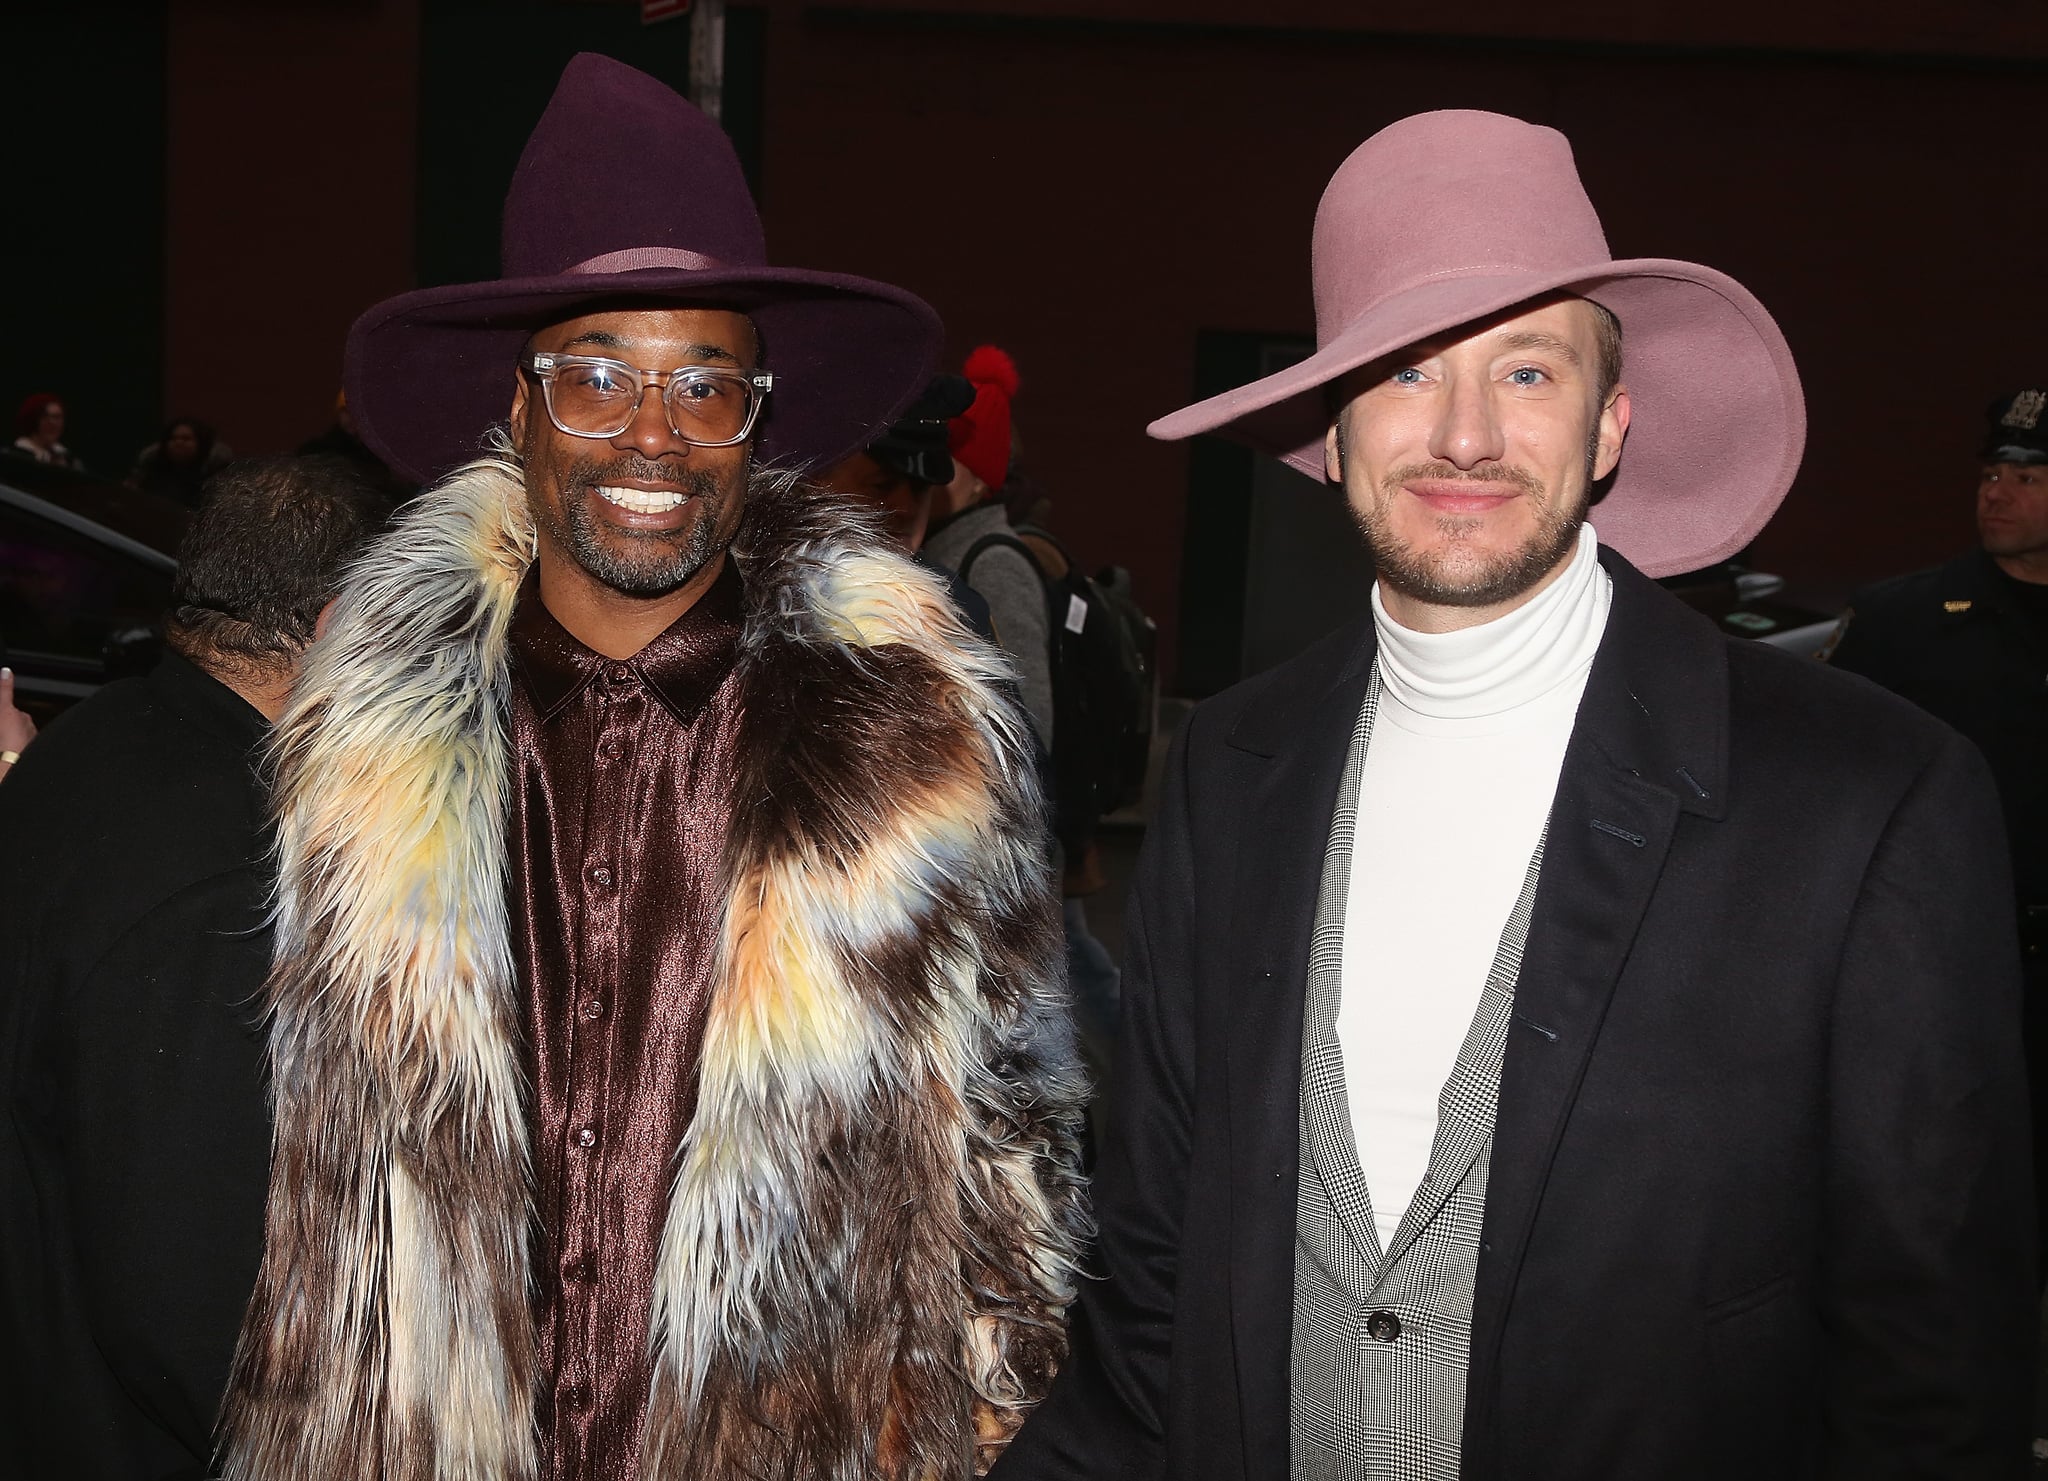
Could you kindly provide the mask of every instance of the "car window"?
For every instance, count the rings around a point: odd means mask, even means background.
[[[0,502],[0,650],[14,666],[98,677],[109,640],[160,623],[170,605],[172,573],[25,509]]]

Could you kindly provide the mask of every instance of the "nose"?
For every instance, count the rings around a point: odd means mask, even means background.
[[[1465,470],[1504,457],[1505,445],[1489,385],[1484,377],[1453,374],[1448,376],[1428,448],[1431,457]]]
[[[625,429],[611,440],[614,445],[632,449],[650,460],[667,454],[688,455],[692,446],[677,433],[671,423],[665,395],[666,384],[650,377],[644,386],[632,418]]]

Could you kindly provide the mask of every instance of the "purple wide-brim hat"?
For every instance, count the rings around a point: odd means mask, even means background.
[[[1341,165],[1319,205],[1313,236],[1317,348],[1310,357],[1273,375],[1175,412],[1151,424],[1150,435],[1167,441],[1215,431],[1272,454],[1314,478],[1326,479],[1324,439],[1332,418],[1327,387],[1348,372],[1554,292],[1574,293],[1607,307],[1620,322],[1632,418],[1619,467],[1591,517],[1603,540],[1653,577],[1700,569],[1734,555],[1762,529],[1789,490],[1805,445],[1805,405],[1790,351],[1771,316],[1741,284],[1709,267],[1668,259],[1613,259],[1561,133],[1484,111],[1443,111],[1406,118],[1373,135]]]
[[[350,409],[365,442],[391,465],[425,483],[478,454],[489,428],[506,421],[515,391],[518,355],[535,329],[600,308],[654,305],[730,310],[747,313],[760,333],[763,367],[775,375],[755,433],[760,459],[787,468],[818,469],[859,448],[894,420],[928,382],[942,345],[941,322],[923,300],[901,289],[849,275],[769,266],[755,206],[727,136],[706,115],[654,78],[608,58],[586,52],[571,60],[519,163],[504,205],[500,279],[417,290],[375,305],[352,326],[345,353],[344,382]]]

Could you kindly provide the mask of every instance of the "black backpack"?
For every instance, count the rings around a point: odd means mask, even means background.
[[[1128,577],[1112,568],[1104,570],[1106,585],[1084,575],[1053,536],[1037,527],[1024,526],[983,537],[962,556],[958,573],[963,582],[980,552],[999,543],[1022,551],[1038,572],[1047,596],[1054,725],[1051,779],[1055,831],[1072,858],[1085,848],[1101,816],[1138,800],[1145,778],[1156,714],[1156,627],[1129,596]]]

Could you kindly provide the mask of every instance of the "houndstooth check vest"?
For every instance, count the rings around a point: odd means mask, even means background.
[[[1456,1481],[1459,1469],[1473,1298],[1501,1063],[1543,851],[1540,838],[1494,959],[1475,1016],[1439,1098],[1439,1120],[1427,1170],[1385,1251],[1380,1245],[1357,1150],[1336,1023],[1340,999],[1344,926],[1360,782],[1381,687],[1376,669],[1351,738],[1327,847],[1312,938],[1304,1024],[1294,1310],[1290,1380],[1291,1474],[1298,1481]]]

